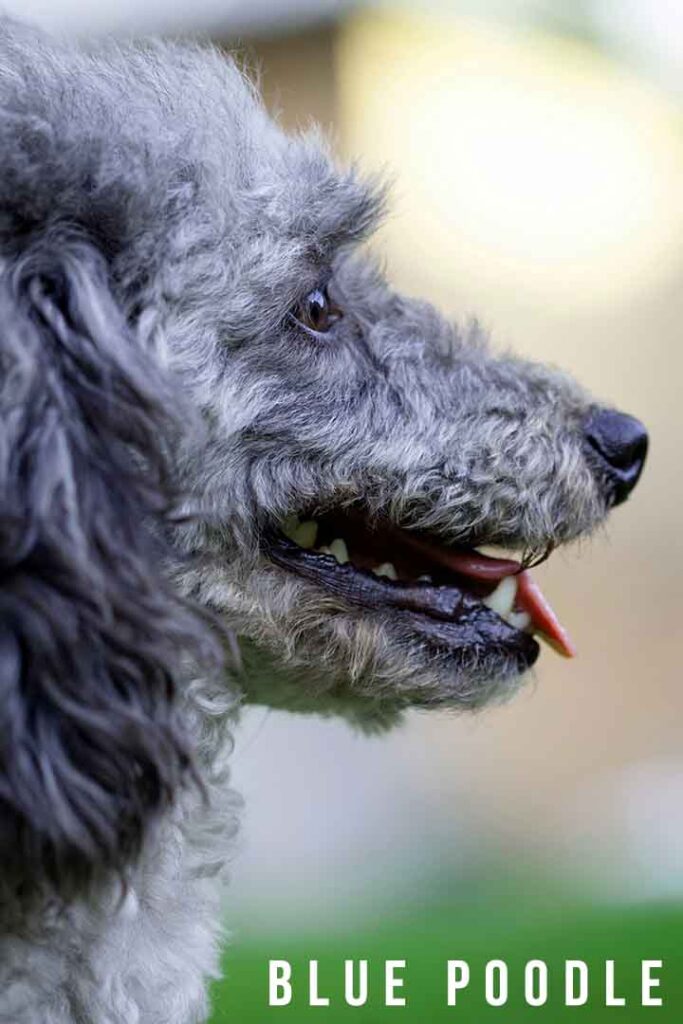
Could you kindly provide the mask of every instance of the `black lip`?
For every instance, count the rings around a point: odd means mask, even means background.
[[[407,583],[381,578],[348,564],[340,565],[333,556],[304,549],[280,534],[269,539],[267,550],[272,561],[335,594],[351,604],[375,610],[391,609],[397,622],[403,622],[408,629],[419,634],[436,646],[464,652],[495,650],[514,658],[522,671],[534,663],[540,651],[539,645],[531,635],[512,627],[474,595],[454,585],[435,585],[425,582]]]

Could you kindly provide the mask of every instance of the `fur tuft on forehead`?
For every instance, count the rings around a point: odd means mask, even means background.
[[[115,294],[128,310],[167,305],[182,315],[217,313],[213,332],[229,343],[275,330],[292,302],[328,272],[340,251],[366,238],[381,217],[387,190],[382,181],[364,177],[356,166],[341,170],[331,157],[328,143],[316,128],[290,138],[268,117],[252,83],[229,58],[213,49],[152,43],[126,49],[108,42],[85,52],[66,43],[58,46],[35,31],[0,34],[0,83],[5,99],[0,135],[4,155],[0,197],[0,251],[12,256],[53,223],[58,210],[60,222],[76,223],[106,254]]]
[[[341,172],[329,154],[328,143],[317,129],[292,141],[285,155],[282,179],[275,184],[272,209],[273,223],[279,230],[307,243],[318,258],[329,260],[338,249],[363,241],[378,226],[386,205],[388,186],[382,179],[363,175],[357,164]]]

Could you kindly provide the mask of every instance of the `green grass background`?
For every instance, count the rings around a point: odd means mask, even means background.
[[[212,1024],[259,1024],[315,1021],[369,1024],[397,1019],[417,1024],[455,1020],[467,1024],[496,1020],[511,1024],[576,1020],[587,1022],[683,1022],[683,905],[597,906],[566,899],[562,894],[536,892],[529,902],[524,894],[454,901],[448,892],[427,896],[423,904],[402,914],[386,914],[344,933],[323,927],[271,936],[241,927],[224,959],[225,979],[214,986]],[[363,1008],[351,1008],[343,1003],[343,961],[349,958],[369,960],[369,1003]],[[293,964],[294,998],[290,1007],[268,1008],[267,974],[269,958],[287,959]],[[584,959],[590,968],[589,1001],[584,1007],[564,1007],[564,959]],[[523,967],[528,959],[543,959],[549,967],[549,998],[544,1007],[528,1007],[523,999]],[[507,961],[510,974],[509,1001],[501,1008],[487,1006],[483,993],[484,964],[492,958]],[[406,959],[405,1008],[384,1008],[384,959]],[[663,959],[660,994],[664,1000],[662,1008],[640,1006],[640,960]],[[459,994],[457,1007],[447,1007],[445,994],[446,960],[467,959],[471,970],[470,987]],[[330,1008],[308,1008],[307,960],[319,959],[320,993],[331,998]],[[626,996],[626,1007],[604,1007],[604,960],[616,960],[616,994]]]

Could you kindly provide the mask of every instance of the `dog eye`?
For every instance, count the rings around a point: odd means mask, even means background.
[[[311,333],[318,335],[328,334],[332,327],[343,315],[340,309],[330,298],[326,286],[311,291],[291,310],[291,315],[298,324]]]

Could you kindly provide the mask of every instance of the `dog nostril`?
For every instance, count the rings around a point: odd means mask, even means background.
[[[585,437],[593,452],[599,456],[602,470],[606,473],[613,495],[614,505],[619,504],[625,500],[638,482],[646,457],[648,446],[648,437],[646,429],[640,421],[631,416],[612,410],[597,409],[590,413],[585,424]]]

